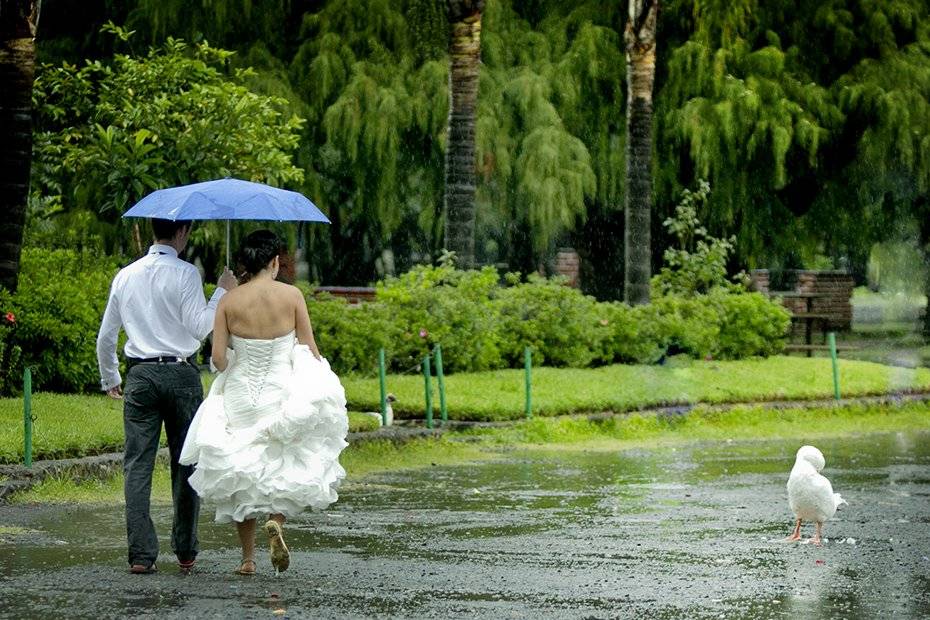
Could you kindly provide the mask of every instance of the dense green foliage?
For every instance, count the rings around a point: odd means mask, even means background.
[[[114,259],[71,250],[45,250],[28,248],[23,251],[19,287],[14,295],[0,289],[0,308],[15,315],[15,325],[6,328],[4,347],[17,347],[21,352],[18,362],[4,370],[10,378],[2,385],[4,394],[21,390],[23,366],[32,368],[33,389],[72,392],[80,392],[99,388],[99,375],[95,350],[96,336],[107,300],[110,282],[118,269]]]
[[[888,221],[927,221],[930,85],[930,8],[923,1],[794,0],[717,2],[672,0],[660,12],[657,79],[655,88],[656,208],[653,255],[657,260],[675,239],[659,225],[673,211],[679,192],[705,177],[715,190],[697,209],[709,232],[736,247],[726,268],[847,266],[862,278],[871,243],[899,233]],[[440,255],[445,125],[448,110],[447,21],[443,0],[327,0],[313,3],[272,0],[217,0],[210,2],[123,0],[63,20],[51,5],[42,17],[49,31],[40,44],[40,54],[75,64],[85,55],[109,57],[113,46],[104,38],[88,36],[109,19],[130,25],[136,42],[162,44],[171,36],[220,45],[238,52],[227,61],[234,67],[255,67],[239,80],[251,90],[286,98],[288,111],[305,118],[296,162],[305,177],[299,187],[331,214],[333,227],[309,229],[308,241],[315,280],[357,285]],[[625,82],[622,34],[625,16],[623,3],[488,0],[483,15],[477,139],[479,261],[526,273],[544,267],[558,245],[573,244],[582,253],[586,289],[602,298],[620,298],[622,218]],[[39,132],[63,129],[40,115]],[[920,247],[930,240],[930,227],[920,225]],[[105,137],[90,126],[82,131],[101,144]],[[144,109],[158,105],[136,101]]]
[[[255,94],[242,84],[253,72],[241,68],[227,76],[223,68],[232,53],[212,48],[204,43],[192,47],[171,38],[142,57],[119,53],[108,63],[94,61],[80,67],[66,63],[59,67],[43,66],[36,77],[34,97],[38,114],[35,142],[34,190],[41,198],[41,208],[32,217],[91,211],[99,221],[122,228],[120,215],[151,190],[228,176],[276,184],[299,182],[305,173],[291,162],[303,121],[286,115],[286,100]],[[117,236],[127,249],[129,239]],[[147,243],[147,230],[140,242]],[[120,28],[115,31],[128,38]]]
[[[463,271],[446,262],[437,266],[419,266],[400,277],[387,279],[377,287],[376,301],[353,308],[342,299],[315,295],[304,287],[317,341],[337,372],[375,373],[379,348],[386,349],[388,367],[394,372],[416,372],[423,358],[441,344],[446,372],[477,371],[522,366],[524,347],[531,347],[536,365],[579,367],[616,363],[654,363],[668,353],[685,353],[695,358],[713,357],[735,359],[777,353],[782,349],[789,321],[785,308],[761,295],[718,286],[705,294],[657,297],[653,305],[634,308],[619,302],[599,302],[556,279],[533,276],[523,283],[517,274],[510,274],[502,287],[493,268]],[[117,268],[114,260],[71,250],[26,249],[20,286],[15,296],[0,291],[0,310],[14,314],[15,324],[5,320],[0,330],[2,351],[10,351],[5,370],[4,394],[18,391],[23,365],[32,367],[35,388],[71,392],[95,391],[98,379],[95,343],[111,280]]]

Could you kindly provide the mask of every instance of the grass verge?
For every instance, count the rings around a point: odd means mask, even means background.
[[[833,396],[832,368],[830,359],[779,356],[770,358],[735,361],[702,361],[674,358],[664,365],[646,366],[616,365],[592,369],[537,368],[532,373],[532,402],[534,414],[544,416],[603,411],[618,412],[659,405],[829,398]],[[479,373],[461,373],[444,377],[450,418],[461,420],[516,420],[524,415],[524,373],[518,369]],[[844,397],[930,388],[930,368],[910,369],[843,359],[840,363],[840,385]],[[424,417],[424,389],[422,376],[388,376],[388,390],[399,399],[394,404],[395,417]],[[379,395],[378,379],[348,376],[342,379],[350,402],[358,410],[377,410]],[[438,400],[434,394],[433,403],[436,409]]]
[[[122,403],[102,395],[72,395],[49,393],[35,393],[32,398],[33,424],[33,460],[77,457],[123,450],[123,426]],[[1,398],[0,403],[0,463],[22,463],[24,453],[23,426],[23,402],[21,398]],[[373,417],[351,411],[349,415],[350,428],[353,432],[376,429],[379,425]],[[162,446],[166,445],[163,433]]]
[[[574,448],[623,450],[637,447],[677,445],[700,441],[792,438],[803,444],[824,437],[840,437],[867,433],[930,430],[930,409],[924,403],[909,403],[899,406],[860,406],[775,410],[752,407],[738,407],[725,411],[698,409],[681,416],[632,415],[593,420],[582,417],[542,418],[519,422],[510,427],[472,429],[449,433],[440,439],[417,439],[404,444],[376,441],[350,446],[340,460],[347,469],[349,481],[372,473],[441,464],[450,464],[499,458],[504,449],[539,447],[570,449]],[[118,474],[108,479],[77,482],[63,477],[48,479],[31,490],[14,496],[13,502],[122,503],[122,476]],[[158,466],[153,484],[153,496],[156,501],[170,502],[170,482],[166,466]]]
[[[538,368],[533,371],[533,410],[538,417],[604,411],[625,411],[654,405],[733,402],[763,400],[829,398],[833,394],[831,362],[827,358],[781,357],[736,361],[700,361],[676,358],[661,366],[617,365],[593,369]],[[122,404],[102,396],[38,393],[33,398],[34,425],[33,446],[34,459],[62,458],[122,450]],[[504,370],[480,373],[463,373],[445,376],[449,418],[461,420],[518,420],[524,413],[524,371]],[[860,361],[842,360],[839,368],[843,396],[851,396],[930,388],[930,368],[907,369]],[[17,398],[0,399],[0,463],[21,462],[23,453],[22,400]],[[395,416],[414,418],[423,417],[423,377],[407,375],[388,376],[388,389],[399,399],[394,404]],[[379,388],[377,379],[349,376],[343,378],[351,410],[376,412],[379,408]],[[377,421],[361,413],[350,413],[350,431],[376,429]],[[438,408],[438,398],[434,394],[433,403]]]

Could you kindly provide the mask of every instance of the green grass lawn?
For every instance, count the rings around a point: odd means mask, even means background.
[[[832,368],[830,359],[795,356],[778,356],[773,358],[735,361],[699,361],[675,358],[660,366],[616,365],[594,369],[537,368],[532,373],[532,401],[534,414],[545,416],[596,411],[625,411],[643,407],[668,404],[743,402],[756,400],[805,399],[833,397]],[[524,411],[524,372],[518,369],[445,376],[449,418],[461,420],[503,420],[521,418]],[[840,359],[841,394],[845,396],[873,394],[930,388],[930,369],[909,369]],[[394,404],[395,417],[424,417],[424,380],[420,375],[392,376],[387,378],[387,389],[399,399]],[[343,377],[349,401],[357,410],[377,410],[379,395],[378,379]],[[438,412],[438,396],[433,395],[434,410]]]
[[[653,405],[684,403],[714,403],[780,399],[807,399],[833,396],[831,361],[823,358],[775,357],[766,359],[724,362],[673,359],[663,366],[618,365],[594,369],[568,369],[540,368],[533,371],[533,406],[536,416],[605,411],[625,411]],[[38,393],[34,397],[34,459],[76,456],[118,450],[122,447],[122,404],[99,395],[83,396]],[[524,410],[524,382],[522,370],[509,370],[480,373],[462,373],[445,377],[450,418],[460,420],[493,420],[520,419]],[[848,396],[930,388],[930,368],[908,369],[884,366],[868,362],[840,360],[842,394]],[[22,400],[18,398],[0,399],[0,462],[22,462]],[[396,417],[423,417],[424,407],[423,377],[415,375],[388,377],[388,390],[399,398],[394,405]],[[377,411],[379,390],[377,379],[349,376],[342,378],[353,411]],[[362,414],[350,413],[350,429],[357,430],[376,427],[376,421]],[[438,417],[438,396],[433,399]]]
[[[102,395],[69,395],[49,393],[36,393],[32,397],[33,425],[33,458],[37,460],[83,456],[123,450],[123,428],[122,403]],[[2,398],[0,402],[0,463],[23,462],[23,402],[21,398]],[[363,414],[350,412],[350,431],[372,430],[378,426],[377,421]],[[166,445],[162,434],[162,445]]]
[[[716,411],[699,408],[683,416],[630,415],[594,420],[581,416],[542,418],[518,422],[511,426],[453,431],[440,438],[417,439],[401,445],[382,440],[350,445],[339,458],[347,471],[347,483],[352,483],[373,472],[423,467],[439,464],[465,463],[511,456],[514,449],[583,450],[621,450],[633,448],[682,445],[697,441],[742,440],[789,438],[801,445],[826,437],[839,437],[869,433],[930,430],[930,410],[925,403],[910,403],[899,406],[877,406],[819,407],[803,409],[774,410],[742,405],[726,411]],[[11,501],[22,503],[39,502],[43,503],[64,502],[123,504],[123,476],[119,472],[109,478],[75,481],[66,475],[49,478],[30,490],[16,495]],[[166,465],[158,465],[153,482],[153,499],[165,503],[170,502],[170,479]]]

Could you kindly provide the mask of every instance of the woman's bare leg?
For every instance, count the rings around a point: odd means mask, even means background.
[[[242,560],[239,569],[240,574],[250,572],[254,573],[255,567],[254,561],[255,547],[255,542],[256,520],[253,518],[240,522],[236,522],[236,526],[242,553]]]

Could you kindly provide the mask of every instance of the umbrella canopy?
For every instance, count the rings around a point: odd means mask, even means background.
[[[329,219],[308,199],[300,193],[272,187],[264,184],[229,178],[221,179],[154,191],[141,200],[126,212],[123,217],[157,218],[171,220],[234,220],[303,221],[330,223]]]

